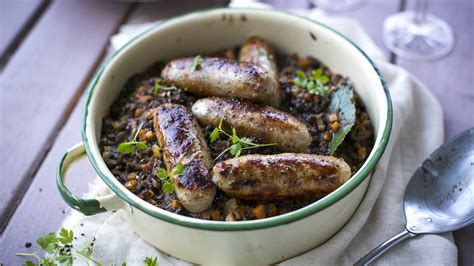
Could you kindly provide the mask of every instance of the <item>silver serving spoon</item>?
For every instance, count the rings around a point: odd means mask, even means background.
[[[474,222],[474,127],[457,136],[451,141],[441,146],[426,159],[413,175],[406,188],[404,199],[404,205],[406,221],[406,227],[402,232],[382,243],[353,265],[366,265],[374,260],[396,244],[408,238],[427,233],[443,233],[453,231],[466,226]]]

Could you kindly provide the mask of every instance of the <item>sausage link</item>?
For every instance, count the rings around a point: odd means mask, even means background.
[[[277,80],[272,76],[268,70],[259,65],[220,58],[202,58],[202,62],[198,67],[194,68],[194,57],[171,60],[161,72],[162,78],[167,82],[183,88],[192,93],[203,96],[218,96],[235,97],[244,99],[273,106],[279,106],[282,97]]]
[[[228,98],[213,97],[197,100],[192,107],[192,113],[201,124],[208,125],[218,126],[222,118],[224,127],[227,131],[231,127],[235,128],[238,134],[242,136],[252,137],[260,141],[267,143],[276,143],[277,147],[284,151],[295,152],[307,152],[312,140],[312,137],[305,124],[289,114],[268,106],[259,105],[244,101]]]
[[[284,153],[285,154],[267,155],[262,155],[254,154],[231,159],[217,163],[213,169],[213,176],[212,180],[216,186],[232,197],[245,200],[278,200],[302,198],[307,199],[311,199],[320,198],[334,191],[350,178],[351,172],[349,165],[342,159],[330,156],[322,156],[310,154],[306,154]]]
[[[174,179],[176,195],[184,207],[189,211],[195,213],[199,213],[209,208],[212,204],[216,191],[215,187],[210,180],[212,161],[209,151],[200,128],[190,112],[184,106],[176,104],[162,104],[157,108],[154,120],[154,129],[163,152],[164,160],[169,172],[180,162],[186,166],[185,171]]]
[[[253,63],[258,64],[264,67],[271,72],[276,81],[278,78],[278,73],[277,64],[276,64],[274,51],[266,41],[256,36],[253,36],[246,40],[242,46],[240,51],[239,60]]]

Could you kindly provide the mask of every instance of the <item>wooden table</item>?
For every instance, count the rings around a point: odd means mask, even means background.
[[[189,1],[163,1],[156,3],[136,4],[107,1],[50,1],[32,0],[28,1],[0,0],[0,145],[1,149],[0,156],[0,264],[17,265],[25,260],[15,256],[16,252],[35,251],[37,247],[34,240],[43,233],[57,230],[69,210],[58,194],[54,180],[58,160],[65,150],[80,141],[80,121],[82,106],[82,98],[86,85],[106,54],[109,39],[121,24],[146,22],[166,18],[202,7],[227,5],[225,0]],[[429,10],[447,21],[455,31],[456,43],[454,51],[444,59],[425,63],[412,62],[401,59],[383,50],[390,61],[404,67],[424,82],[439,100],[444,110],[445,134],[447,139],[473,126],[474,102],[473,76],[474,70],[474,25],[473,18],[474,10],[472,0],[429,0]],[[389,15],[398,11],[412,8],[413,1],[397,0],[367,1],[360,8],[339,14],[358,19],[381,48],[382,21]],[[474,224],[454,233],[461,265],[474,265]],[[95,175],[86,161],[76,167],[70,185],[75,192],[87,190],[85,183]],[[288,8],[308,8],[307,1],[271,1],[274,6]],[[26,242],[32,242],[33,246],[29,248],[24,247]]]

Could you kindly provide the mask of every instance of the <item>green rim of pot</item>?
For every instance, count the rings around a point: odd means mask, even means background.
[[[393,113],[390,95],[385,81],[378,68],[363,50],[345,36],[333,29],[321,23],[302,16],[296,15],[283,10],[267,10],[247,8],[212,8],[192,12],[172,18],[163,22],[159,22],[148,29],[131,40],[119,50],[115,52],[111,58],[104,62],[89,84],[84,107],[82,121],[82,138],[89,159],[96,171],[102,179],[111,189],[116,194],[130,205],[154,217],[180,226],[211,231],[237,231],[263,229],[286,224],[294,222],[318,212],[332,205],[344,197],[357,187],[367,178],[378,162],[384,151],[388,143],[392,126]],[[132,198],[123,191],[127,188],[114,184],[110,179],[115,177],[109,176],[102,172],[92,154],[86,134],[88,107],[96,85],[108,63],[125,48],[132,44],[137,40],[158,28],[187,16],[225,10],[240,11],[256,11],[282,13],[309,21],[325,28],[333,32],[341,37],[351,44],[368,60],[379,77],[382,86],[386,95],[387,105],[387,119],[384,130],[381,137],[380,145],[373,148],[373,157],[342,187],[337,191],[305,207],[287,214],[259,220],[235,222],[221,222],[196,219],[187,217],[185,218],[179,215],[158,210],[158,207],[151,208],[146,204],[153,206],[138,198]]]

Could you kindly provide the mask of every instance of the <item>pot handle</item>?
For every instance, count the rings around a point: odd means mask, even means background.
[[[61,196],[70,207],[86,215],[92,215],[108,211],[116,210],[122,208],[123,202],[116,194],[112,194],[98,197],[93,199],[83,199],[72,194],[65,184],[64,181],[68,169],[73,162],[81,158],[85,153],[85,149],[82,141],[66,151],[59,163],[56,176],[56,183]]]

